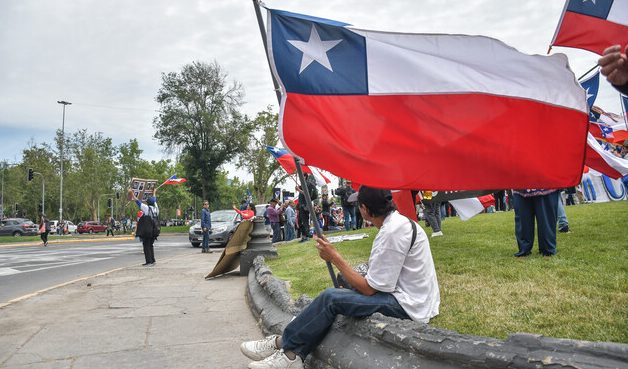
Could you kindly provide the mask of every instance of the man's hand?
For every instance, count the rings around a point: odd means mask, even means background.
[[[605,49],[603,53],[603,57],[598,60],[598,64],[601,68],[601,73],[608,78],[607,79],[612,85],[622,86],[628,83],[628,61],[626,53],[628,53],[628,45],[622,54],[620,45],[615,45]]]
[[[366,281],[365,277],[356,272],[344,258],[340,254],[336,249],[324,236],[321,238],[314,234],[314,239],[317,243],[317,248],[319,252],[319,256],[325,261],[333,263],[339,270],[351,286],[361,294],[369,296],[377,293],[377,290],[373,289]]]
[[[319,253],[319,257],[328,262],[333,262],[336,257],[336,261],[340,255],[338,253],[334,246],[323,236],[320,238],[316,235],[314,235],[313,238],[317,243],[316,247],[317,247]]]

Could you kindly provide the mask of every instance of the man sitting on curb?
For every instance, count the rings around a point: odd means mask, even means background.
[[[425,323],[438,314],[440,299],[438,283],[427,235],[417,224],[396,211],[391,192],[362,186],[357,197],[359,210],[364,219],[371,222],[379,231],[373,242],[369,263],[369,270],[365,276],[356,272],[327,239],[315,237],[320,257],[336,266],[353,289],[329,288],[322,293],[286,326],[282,336],[272,335],[263,340],[243,342],[240,349],[244,355],[255,361],[249,364],[249,369],[282,368],[301,369],[305,359],[325,337],[337,315],[362,318],[378,312],[383,315]]]

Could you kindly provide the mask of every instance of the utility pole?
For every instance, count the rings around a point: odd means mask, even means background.
[[[57,101],[58,104],[63,104],[62,132],[60,146],[60,189],[59,212],[59,224],[61,224],[63,217],[63,163],[64,157],[63,152],[64,140],[64,130],[65,114],[65,110],[67,105],[71,105],[72,103],[63,100],[61,101]]]

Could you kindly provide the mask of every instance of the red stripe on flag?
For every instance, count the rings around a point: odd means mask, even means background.
[[[307,163],[359,183],[381,188],[449,190],[480,190],[488,188],[554,188],[576,186],[580,181],[589,118],[586,113],[529,100],[482,94],[413,95],[379,96],[312,96],[289,93],[285,104],[281,128],[284,142],[293,152],[299,153]],[[546,137],[559,137],[571,145],[557,145]]]
[[[495,199],[493,195],[484,195],[486,196],[481,196],[477,198],[485,209],[491,206],[495,206]]]
[[[584,49],[601,55],[604,49],[612,45],[618,44],[623,45],[628,44],[628,27],[617,23],[594,17],[566,11],[555,39],[552,45]]]
[[[296,165],[294,159],[292,155],[284,155],[278,158],[277,159],[277,160],[284,170],[289,174],[293,174],[296,170]]]
[[[615,169],[606,162],[601,155],[591,148],[591,146],[587,145],[586,150],[586,165],[591,168],[612,178],[617,179],[622,177],[622,174]]]

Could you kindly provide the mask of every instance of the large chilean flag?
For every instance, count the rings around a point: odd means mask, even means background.
[[[280,136],[286,148],[307,163],[372,187],[399,189],[467,190],[494,188],[553,188],[574,186],[580,182],[588,124],[586,96],[568,67],[567,58],[561,54],[549,56],[525,55],[497,40],[480,36],[409,34],[360,30],[335,21],[269,9],[268,30],[268,51],[272,69],[282,89],[280,120]]]
[[[612,45],[618,44],[624,47],[628,44],[628,0],[567,0],[553,40],[551,45],[585,49],[601,55],[604,49]]]

